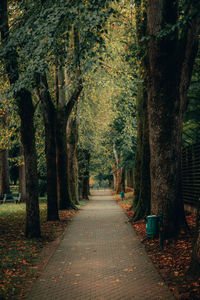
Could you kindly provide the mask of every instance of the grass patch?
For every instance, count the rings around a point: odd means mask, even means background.
[[[59,211],[60,221],[46,222],[47,210],[46,198],[40,198],[40,216],[42,237],[38,239],[26,239],[24,235],[25,226],[26,208],[24,203],[16,204],[2,204],[0,207],[0,255],[1,259],[0,278],[0,299],[13,300],[22,299],[23,292],[33,281],[38,275],[39,266],[41,265],[41,254],[44,247],[57,238],[61,237],[69,221],[77,211],[73,210]],[[79,207],[82,207],[87,201],[81,201]]]

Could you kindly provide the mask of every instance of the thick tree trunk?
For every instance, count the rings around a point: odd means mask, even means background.
[[[44,117],[45,127],[45,150],[46,154],[47,174],[47,219],[48,221],[59,220],[58,208],[57,191],[57,186],[56,165],[56,146],[55,125],[55,116],[56,116],[54,108],[52,102],[49,102],[48,118]]]
[[[0,168],[0,174],[1,172],[0,179],[0,195],[1,193],[5,194],[9,192],[10,191],[9,174],[8,154],[8,151],[6,150],[1,150],[0,153],[0,161],[1,159]]]
[[[40,236],[40,219],[39,212],[38,189],[37,164],[36,150],[35,145],[35,141],[34,116],[34,109],[30,92],[22,88],[15,96],[17,102],[19,113],[21,120],[21,138],[23,146],[24,151],[25,163],[26,185],[27,196],[26,203],[26,223],[25,236],[31,238]]]
[[[62,109],[59,109],[58,113],[57,111],[57,124],[56,128],[57,150],[57,172],[58,194],[60,198],[59,201],[59,207],[61,210],[74,208],[74,206],[72,202],[71,197],[69,186],[68,169],[68,156],[67,149],[66,128],[67,122],[65,108]]]
[[[147,106],[147,95],[144,88],[140,88],[137,101],[138,125],[138,132],[137,151],[135,171],[135,187],[134,192],[135,190],[134,206],[136,206],[135,213],[133,217],[133,221],[136,221],[147,216],[150,212],[150,170],[149,135],[148,123]]]
[[[67,141],[68,141],[67,145],[68,151],[68,163],[69,181],[69,185],[71,193],[72,200],[74,204],[78,204],[79,203],[78,186],[78,169],[77,150],[78,132],[77,123],[76,119],[71,118],[68,123],[67,130],[68,136]]]
[[[46,78],[46,74],[37,74],[36,77],[37,84],[37,88],[36,93],[41,102],[43,117],[45,128],[45,152],[46,156],[47,176],[47,220],[50,221],[59,220],[58,210],[57,191],[57,187],[56,164],[56,112],[52,101],[49,92],[48,83]]]
[[[166,237],[171,237],[177,234],[182,226],[185,226],[185,220],[183,204],[181,196],[180,163],[181,159],[182,129],[183,113],[186,104],[181,101],[180,90],[182,83],[182,77],[188,81],[184,85],[184,96],[186,96],[191,75],[186,76],[182,76],[182,71],[187,69],[184,65],[189,66],[190,72],[193,65],[193,55],[187,55],[190,48],[194,48],[194,44],[181,41],[181,48],[179,47],[178,34],[176,30],[172,33],[161,38],[157,38],[159,31],[165,29],[165,23],[172,26],[176,24],[178,19],[177,14],[178,10],[177,3],[171,0],[153,0],[148,2],[147,21],[148,35],[152,37],[148,44],[148,58],[147,69],[148,81],[147,85],[148,99],[148,109],[150,144],[151,177],[151,210],[153,214],[163,213],[164,229],[164,233]],[[197,39],[194,34],[193,40]]]
[[[40,237],[40,219],[39,212],[38,189],[37,166],[37,161],[35,143],[35,134],[33,118],[34,114],[34,110],[32,102],[32,98],[30,92],[27,90],[22,88],[17,92],[14,95],[18,108],[19,113],[21,120],[21,138],[24,150],[25,161],[26,175],[26,188],[27,192],[26,213],[26,226],[25,233],[26,237]],[[19,77],[19,72],[17,58],[17,52],[12,48],[5,58],[6,69],[10,83],[15,84]],[[7,6],[7,0],[2,0],[0,3],[0,23],[1,35],[2,43],[7,42],[9,35],[8,17]]]

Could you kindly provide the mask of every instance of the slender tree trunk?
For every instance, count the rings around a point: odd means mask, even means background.
[[[9,192],[10,192],[9,174],[8,154],[8,151],[6,150],[2,150],[0,151],[1,161],[1,165],[0,169],[1,175],[1,182],[0,184],[1,188],[0,195],[1,193],[5,194]]]
[[[68,166],[68,159],[67,146],[66,127],[67,123],[66,114],[65,108],[58,110],[57,115],[56,138],[57,136],[57,168],[58,184],[58,188],[59,192],[58,193],[60,196],[59,203],[59,207],[61,210],[74,208],[74,206],[72,203],[70,191],[69,187]]]
[[[37,161],[35,143],[35,132],[33,119],[34,111],[31,94],[28,90],[23,88],[14,94],[14,97],[17,105],[21,121],[21,138],[24,150],[25,161],[26,175],[26,188],[27,192],[26,213],[26,226],[25,233],[26,237],[40,237],[40,221],[39,212],[38,189],[37,166]],[[15,84],[19,77],[19,72],[17,58],[17,54],[15,49],[11,49],[5,58],[5,63],[8,76],[10,83]],[[0,3],[0,22],[1,35],[2,43],[6,42],[9,37],[8,15],[7,8],[7,0],[2,0]]]
[[[126,185],[125,182],[125,169],[123,166],[122,171],[121,180],[121,184],[122,190],[120,190],[125,192]]]
[[[116,172],[116,168],[114,164],[113,167],[113,189],[116,190],[117,180]]]
[[[133,169],[128,169],[127,172],[127,176],[126,174],[127,178],[127,187],[133,188]]]
[[[137,107],[138,117],[138,134],[137,153],[135,171],[135,195],[134,206],[136,206],[135,213],[133,217],[133,221],[136,221],[147,216],[150,212],[150,164],[149,141],[148,117],[147,112],[147,95],[144,88],[139,91]]]
[[[67,141],[68,141],[67,145],[68,149],[68,171],[70,176],[69,177],[69,184],[73,203],[78,205],[79,201],[78,190],[78,170],[77,151],[78,131],[76,118],[74,119],[71,118],[68,123],[67,130],[68,136]]]
[[[83,179],[82,196],[83,199],[89,199],[89,168],[90,158],[90,154],[88,150],[83,150],[85,166],[84,167]]]
[[[37,86],[36,93],[41,102],[43,117],[45,128],[45,151],[46,155],[47,175],[47,220],[50,221],[59,220],[58,210],[57,191],[57,187],[56,164],[56,113],[49,91],[47,79],[45,74],[37,74],[36,76]]]
[[[116,181],[115,184],[115,189],[117,194],[121,192],[122,190],[122,167],[119,167],[120,164],[119,163],[120,159],[117,152],[115,148],[115,145],[113,145],[113,151],[116,163],[115,171],[114,175],[115,173],[115,177]]]
[[[21,195],[21,200],[22,202],[26,202],[27,197],[26,192],[26,184],[25,167],[25,163],[23,162],[24,163],[19,166],[19,193],[21,193],[22,197]],[[20,154],[24,156],[24,152],[21,146],[20,150]]]

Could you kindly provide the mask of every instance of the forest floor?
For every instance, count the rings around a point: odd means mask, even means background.
[[[144,240],[146,236],[146,220],[141,220],[136,222],[132,225],[142,243],[144,244],[147,253],[153,262],[156,268],[177,299],[188,300],[193,300],[200,299],[200,278],[195,278],[188,274],[189,264],[190,266],[190,260],[192,249],[192,244],[195,226],[196,216],[192,214],[187,213],[186,218],[187,218],[187,222],[190,228],[190,232],[181,232],[178,237],[174,240],[167,240],[165,241],[163,249],[160,248],[160,244],[159,239],[154,239]],[[130,210],[133,203],[133,193],[130,192],[126,194],[125,200],[121,201],[120,195],[115,195],[115,199],[118,203],[123,209],[127,215],[130,220],[134,214],[134,210]]]
[[[26,293],[27,289],[31,287],[32,282],[39,276],[44,269],[46,264],[56,248],[64,233],[65,228],[73,216],[78,211],[70,210],[59,211],[60,222],[58,221],[46,221],[47,207],[44,199],[40,204],[41,236],[39,239],[26,239],[24,235],[25,221],[25,204],[2,204],[0,208],[0,255],[1,259],[0,278],[0,300],[12,300],[22,299]],[[84,200],[81,205],[85,204]]]

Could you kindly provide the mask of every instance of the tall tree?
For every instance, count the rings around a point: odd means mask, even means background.
[[[136,206],[136,210],[132,220],[135,221],[144,217],[150,213],[150,160],[149,137],[148,119],[147,106],[147,90],[146,86],[147,80],[147,75],[145,71],[146,57],[146,49],[141,41],[143,37],[146,33],[146,23],[147,19],[146,14],[146,9],[141,9],[143,6],[143,1],[138,0],[140,1],[136,1],[136,26],[137,48],[137,55],[139,62],[139,69],[140,77],[143,82],[138,85],[137,98],[137,141],[136,160],[134,172],[135,185],[134,188],[134,206]]]
[[[57,191],[57,187],[56,164],[56,111],[52,101],[47,80],[45,72],[42,74],[35,74],[36,80],[36,93],[38,98],[41,102],[42,113],[44,122],[45,130],[45,151],[46,155],[47,177],[47,220],[50,221],[55,220],[59,220],[58,210]]]
[[[73,117],[72,115],[68,123],[67,130],[67,137],[68,157],[68,170],[69,174],[70,174],[69,179],[70,185],[69,183],[71,195],[73,203],[77,204],[79,203],[78,186],[78,160],[77,155],[78,155],[77,151],[78,135],[78,128],[76,112],[75,112]]]
[[[184,210],[181,194],[180,159],[181,154],[183,114],[187,104],[187,93],[190,81],[195,55],[196,57],[198,42],[197,36],[198,28],[198,23],[199,1],[191,1],[179,10],[178,1],[170,0],[149,0],[145,8],[147,10],[147,73],[148,112],[150,143],[150,161],[151,183],[151,210],[153,214],[163,213],[164,229],[164,233],[166,237],[171,237],[175,235],[185,223]]]
[[[40,236],[40,222],[39,211],[38,190],[37,167],[37,162],[35,144],[35,132],[33,119],[34,115],[34,109],[32,101],[32,96],[30,92],[23,87],[14,92],[14,96],[18,109],[21,121],[21,138],[24,149],[26,176],[27,202],[26,200],[26,226],[25,233],[26,237],[36,237]],[[12,48],[7,51],[5,56],[4,54],[4,59],[7,73],[11,85],[16,83],[19,78],[19,70],[17,58],[17,54],[16,49]],[[4,46],[8,40],[10,36],[9,32],[8,17],[8,4],[7,0],[0,1],[0,21],[1,37],[2,45]]]

